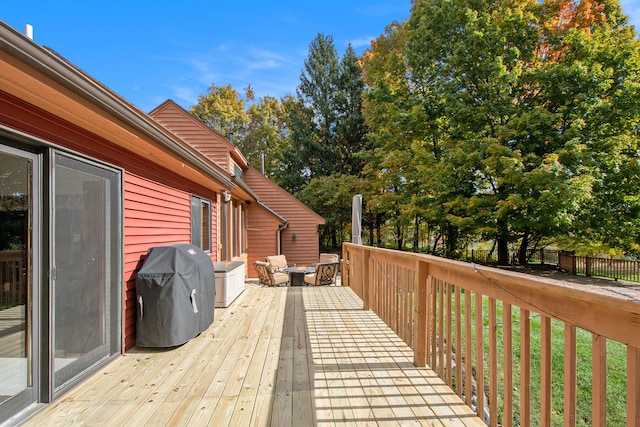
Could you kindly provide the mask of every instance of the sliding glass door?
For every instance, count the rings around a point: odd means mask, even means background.
[[[122,171],[94,162],[62,153],[50,148],[28,146],[0,135],[0,425],[33,403],[50,401],[112,356],[121,352],[122,223]]]
[[[39,229],[38,200],[33,196],[39,194],[38,157],[33,154],[0,145],[0,420],[37,400],[38,384],[38,344],[37,291],[38,261],[39,246],[37,240]]]
[[[118,352],[120,343],[119,314],[119,285],[122,279],[120,265],[121,230],[120,172],[61,155],[56,155],[54,169],[54,226],[53,239],[54,266],[53,297],[54,301],[53,358],[55,391],[59,390],[79,375],[102,360]]]

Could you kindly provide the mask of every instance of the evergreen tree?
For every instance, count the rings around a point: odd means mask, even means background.
[[[351,45],[349,44],[345,53],[340,60],[337,87],[337,92],[335,96],[335,105],[337,117],[335,128],[335,145],[339,153],[341,161],[336,167],[341,169],[333,171],[351,175],[360,175],[364,166],[364,161],[357,155],[368,148],[367,131],[362,110],[363,102],[364,82],[362,76],[362,71],[358,63],[359,59]]]

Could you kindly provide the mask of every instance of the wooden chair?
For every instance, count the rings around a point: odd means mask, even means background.
[[[287,273],[277,272],[273,272],[271,267],[268,263],[264,262],[256,261],[254,263],[254,267],[259,277],[259,282],[261,285],[268,286],[287,285],[289,281],[289,276]]]
[[[329,263],[321,263],[316,265],[316,273],[306,274],[304,279],[306,284],[313,285],[328,285],[335,284],[338,268],[339,262],[333,262]]]

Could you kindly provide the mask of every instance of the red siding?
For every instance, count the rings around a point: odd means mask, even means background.
[[[135,272],[140,268],[141,263],[149,248],[179,243],[191,243],[190,226],[191,204],[190,194],[129,173],[125,173],[124,182],[124,333],[124,346],[126,350],[135,344],[136,311],[135,298]]]
[[[276,253],[276,235],[277,229],[283,224],[280,220],[268,211],[256,204],[250,204],[247,210],[247,233],[248,237],[247,242],[247,254],[248,258],[247,273],[248,277],[258,277],[254,269],[253,262],[257,260],[264,261],[266,256],[272,255]]]
[[[319,260],[319,243],[318,226],[326,221],[301,202],[250,166],[244,173],[244,180],[257,195],[260,201],[288,221],[288,227],[282,232],[281,251],[286,256],[289,263],[295,263],[301,265],[309,265]],[[249,258],[250,262],[275,254],[275,247],[266,246],[254,248],[252,240],[250,253],[256,253],[256,258]],[[271,233],[275,245],[275,238],[277,226],[269,226],[273,228],[264,230],[267,234]],[[295,232],[297,240],[292,240]],[[265,253],[268,249],[272,253]]]
[[[233,172],[233,163],[231,159],[233,153],[238,160],[245,161],[235,146],[227,141],[226,138],[209,128],[184,109],[171,101],[167,101],[148,114],[161,124],[192,145],[226,169],[228,171]]]

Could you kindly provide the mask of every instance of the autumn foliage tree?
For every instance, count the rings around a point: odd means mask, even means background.
[[[426,0],[415,1],[409,21],[391,26],[363,57],[364,78],[367,85],[365,111],[371,130],[370,176],[378,180],[380,189],[391,198],[405,193],[403,211],[420,217],[441,230],[449,242],[465,236],[480,235],[496,241],[500,263],[508,263],[508,246],[518,244],[521,263],[526,261],[527,248],[545,240],[570,236],[604,244],[632,246],[632,240],[604,225],[616,221],[608,212],[623,214],[627,234],[638,237],[636,188],[628,176],[637,176],[638,168],[639,44],[615,1],[558,1],[514,0],[508,1]],[[596,202],[606,202],[617,205],[604,210]]]

